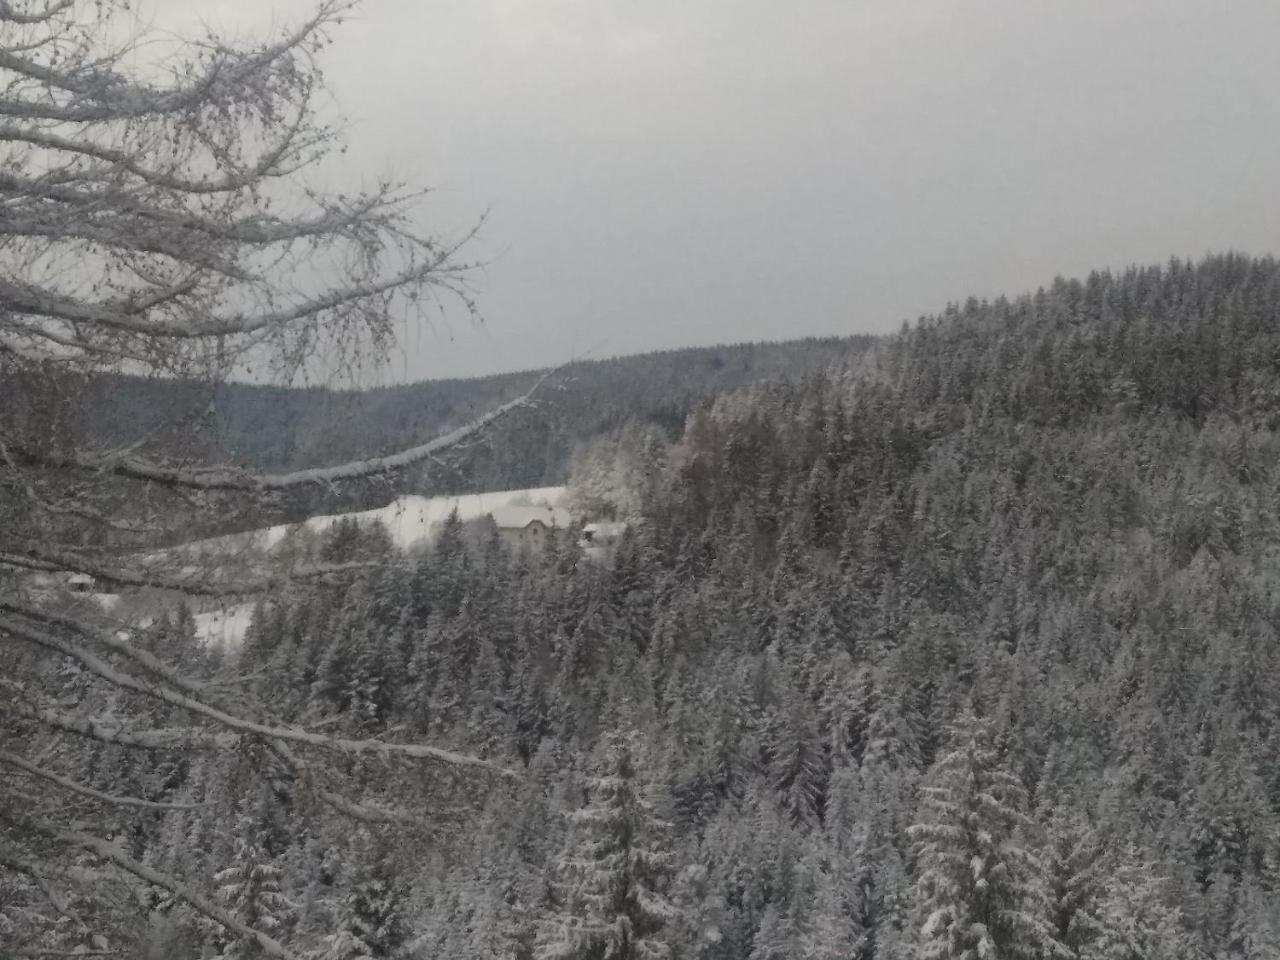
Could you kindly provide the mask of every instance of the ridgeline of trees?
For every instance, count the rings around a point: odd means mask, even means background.
[[[161,861],[243,922],[332,957],[783,958],[1251,958],[1280,956],[1280,675],[1277,495],[1280,478],[1280,264],[1225,256],[1061,282],[1026,298],[960,305],[881,344],[852,371],[745,389],[701,404],[643,492],[644,521],[630,528],[610,566],[585,561],[569,538],[515,558],[496,541],[472,550],[454,523],[428,555],[401,557],[378,531],[343,525],[331,535],[326,560],[370,564],[337,586],[278,595],[261,602],[243,647],[219,660],[197,649],[181,616],[150,628],[149,649],[168,660],[202,661],[205,683],[239,678],[249,704],[271,704],[265,722],[308,725],[347,737],[429,742],[491,760],[510,771],[487,785],[402,771],[395,758],[355,754],[330,774],[367,810],[411,811],[411,822],[337,819],[285,777],[247,792],[242,770],[271,762],[251,735],[231,753],[77,745],[76,764],[94,788],[198,807],[119,813],[120,832],[140,862]],[[160,897],[146,901],[149,920],[121,920],[116,932],[239,957],[253,944]],[[56,681],[92,692],[98,681],[68,669]],[[30,884],[6,890],[5,905],[38,896]],[[161,708],[148,727],[177,722]]]
[[[145,441],[149,449],[213,463],[232,463],[264,470],[290,469],[393,452],[461,424],[532,388],[543,370],[458,380],[442,380],[356,391],[142,378],[116,375],[93,378],[77,411],[79,432],[97,442],[115,445]],[[451,492],[532,487],[565,483],[578,445],[619,430],[629,422],[652,426],[674,441],[694,407],[714,395],[761,381],[791,380],[855,359],[876,341],[869,335],[685,349],[605,360],[575,362],[554,373],[537,394],[537,406],[516,413],[487,433],[484,442],[450,458],[450,465],[414,476],[409,483],[423,490]]]

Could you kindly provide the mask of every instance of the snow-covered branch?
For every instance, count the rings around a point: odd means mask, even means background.
[[[114,632],[97,627],[70,616],[10,598],[0,597],[0,610],[48,625],[71,630],[107,649],[131,660],[156,677],[197,698],[203,695],[206,686],[194,681],[146,650],[141,649],[128,642],[124,631]]]
[[[83,796],[110,804],[153,810],[188,810],[201,808],[204,804],[191,804],[150,801],[141,798],[112,794],[97,790],[41,767],[15,754],[0,750],[0,764],[4,764]]]
[[[71,658],[100,678],[120,689],[129,690],[196,714],[238,733],[250,734],[270,740],[281,740],[348,754],[396,755],[416,759],[437,761],[448,765],[479,769],[494,773],[515,776],[511,770],[476,757],[421,744],[402,744],[370,739],[358,740],[330,737],[296,728],[263,724],[233,715],[174,690],[158,682],[148,682],[118,669],[75,643],[9,619],[0,619],[0,632]]]
[[[291,780],[325,819],[339,813],[373,832],[431,831],[441,809],[450,815],[512,770],[463,752],[360,736],[384,727],[351,724],[342,737],[308,728],[317,713],[262,703],[257,683],[226,691],[145,650],[132,627],[95,603],[91,614],[49,603],[38,574],[85,574],[101,584],[127,588],[122,607],[147,603],[156,591],[200,597],[245,597],[345,581],[372,561],[229,568],[173,548],[183,523],[210,530],[228,517],[256,514],[313,497],[310,488],[385,477],[466,443],[532,400],[533,389],[457,428],[399,452],[311,469],[264,473],[236,466],[192,466],[202,444],[172,444],[175,433],[202,428],[197,417],[140,424],[152,456],[138,442],[112,450],[83,406],[96,385],[81,374],[107,372],[217,385],[250,366],[288,373],[311,369],[317,355],[333,347],[339,364],[383,350],[441,296],[475,316],[460,247],[472,238],[439,238],[421,226],[415,207],[425,193],[390,180],[355,189],[318,187],[327,177],[306,177],[342,148],[339,121],[328,121],[319,53],[352,0],[318,0],[313,17],[259,42],[174,38],[137,23],[130,0],[0,0],[0,509],[0,646],[13,668],[0,678],[0,766],[10,773],[0,805],[6,843],[18,843],[18,860],[41,867],[21,884],[37,906],[24,917],[58,949],[61,919],[40,900],[34,886],[49,865],[84,864],[86,850],[110,865],[94,884],[120,895],[87,898],[115,923],[135,909],[143,883],[162,888],[271,957],[295,958],[294,939],[217,896],[187,867],[163,874],[147,855],[102,838],[122,827],[181,831],[204,819],[145,796],[185,799],[200,777],[218,778],[234,767],[243,778],[229,804],[242,820],[253,795],[273,796]],[[378,783],[356,792],[345,776],[348,757],[401,771],[431,802]]]
[[[198,727],[139,728],[130,726],[111,716],[76,716],[48,708],[37,708],[24,704],[0,700],[0,713],[7,714],[61,731],[103,743],[148,750],[223,751],[234,748],[239,738],[235,734]]]
[[[4,22],[25,25],[39,24],[48,21],[59,14],[72,8],[77,0],[53,0],[44,8],[33,11],[24,11],[17,8],[8,0],[1,0],[0,5],[0,22]]]
[[[48,829],[47,832],[62,842],[88,851],[109,862],[137,878],[166,890],[175,897],[187,903],[206,916],[241,936],[254,940],[265,955],[286,960],[303,960],[300,956],[269,935],[246,925],[217,903],[193,890],[189,885],[128,856],[113,843],[78,831],[63,831]]]
[[[47,572],[61,571],[87,574],[104,583],[125,587],[158,589],[200,597],[219,598],[252,596],[278,590],[292,584],[321,581],[325,578],[362,569],[368,565],[362,562],[298,565],[280,573],[264,571],[247,579],[236,580],[209,576],[208,571],[201,570],[176,576],[148,569],[133,569],[111,565],[75,552],[44,547],[29,547],[27,554],[0,553],[0,565]]]
[[[476,436],[513,411],[530,406],[537,391],[549,374],[545,374],[527,392],[490,410],[479,418],[422,444],[389,455],[350,461],[343,464],[272,474],[262,474],[234,467],[193,468],[189,467],[172,467],[135,457],[103,458],[82,454],[58,458],[40,455],[49,466],[68,466],[83,470],[109,473],[135,480],[144,480],[176,487],[205,490],[273,491],[302,486],[332,484],[387,474],[431,458]]]

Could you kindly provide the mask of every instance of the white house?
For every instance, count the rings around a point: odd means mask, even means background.
[[[545,542],[550,531],[557,528],[564,529],[570,525],[571,519],[569,512],[563,508],[540,504],[536,505],[508,505],[494,509],[489,515],[493,520],[501,536],[513,550],[518,550],[538,547]]]

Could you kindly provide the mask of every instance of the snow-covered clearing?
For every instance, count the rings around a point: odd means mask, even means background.
[[[319,534],[326,532],[340,520],[353,519],[364,525],[379,521],[387,528],[395,545],[403,551],[431,541],[454,509],[464,521],[479,519],[506,506],[537,505],[563,508],[567,502],[567,489],[562,486],[556,486],[453,496],[429,497],[410,495],[397,498],[385,507],[352,513],[316,516],[301,523],[277,525],[249,532],[195,541],[182,548],[185,552],[207,555],[250,550],[267,552],[281,544],[290,534],[302,529]]]
[[[193,614],[196,638],[208,646],[229,648],[238,646],[244,638],[250,623],[254,607],[254,603],[242,603],[223,608]]]
[[[268,555],[300,530],[322,535],[342,519],[353,519],[363,525],[381,521],[398,549],[407,550],[430,543],[452,511],[456,510],[463,521],[475,520],[510,507],[537,506],[553,508],[556,516],[567,516],[568,495],[565,486],[554,486],[453,496],[427,497],[412,495],[399,497],[385,507],[352,513],[316,516],[299,523],[278,525],[244,533],[194,541],[178,549],[184,554],[208,558],[243,556],[247,554]],[[197,638],[211,646],[234,647],[242,641],[251,619],[254,603],[229,601],[223,606],[204,609],[194,614]]]

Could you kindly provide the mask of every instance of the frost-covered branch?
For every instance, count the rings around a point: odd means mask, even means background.
[[[97,790],[41,767],[15,754],[0,750],[0,764],[4,764],[83,796],[110,804],[153,810],[187,810],[198,809],[206,805],[197,803],[191,804],[151,801],[135,797],[112,794]]]
[[[0,700],[0,713],[40,724],[49,728],[107,744],[149,750],[220,751],[233,749],[239,739],[235,734],[196,727],[136,728],[125,724],[113,717],[100,715],[76,716],[48,708],[37,708],[24,704]]]
[[[281,573],[264,573],[241,580],[210,577],[206,571],[194,571],[190,574],[175,576],[153,570],[111,566],[76,552],[42,547],[29,547],[27,554],[0,553],[0,564],[37,571],[82,573],[108,584],[124,587],[160,589],[194,596],[214,598],[241,597],[262,594],[301,582],[313,582],[364,568],[368,565],[362,562],[300,565]]]
[[[202,697],[206,686],[191,679],[149,652],[130,643],[123,631],[114,632],[97,627],[75,618],[28,603],[0,596],[0,610],[55,627],[71,630],[107,649],[131,660],[156,677],[195,697]]]
[[[63,843],[88,851],[139,879],[163,889],[229,930],[254,941],[265,955],[290,960],[301,960],[300,956],[269,935],[246,925],[217,903],[193,890],[188,884],[128,856],[116,845],[100,838],[75,830],[60,830],[46,826],[41,831]]]
[[[322,485],[362,479],[394,472],[437,455],[480,434],[503,417],[518,409],[528,407],[545,378],[545,374],[524,394],[492,409],[477,419],[424,443],[389,455],[350,461],[343,464],[272,474],[261,474],[239,468],[221,467],[205,468],[171,467],[134,457],[110,459],[78,454],[58,459],[44,456],[45,463],[75,467],[81,470],[105,472],[136,480],[144,480],[177,487],[204,490],[272,491],[310,485]]]
[[[156,591],[198,597],[246,597],[323,584],[369,566],[359,561],[271,568],[253,561],[232,572],[170,548],[184,524],[207,530],[226,518],[280,507],[283,492],[385,477],[479,437],[502,417],[532,403],[532,390],[441,436],[392,454],[307,470],[261,473],[235,466],[195,466],[169,438],[200,423],[171,417],[142,425],[150,455],[138,444],[110,450],[83,409],[97,373],[183,378],[213,387],[250,368],[293,374],[383,355],[403,327],[427,320],[442,302],[475,316],[462,247],[472,236],[441,237],[424,228],[417,208],[427,191],[388,181],[327,189],[328,161],[343,150],[339,120],[329,120],[319,55],[352,0],[321,0],[301,24],[255,42],[232,42],[212,34],[186,41],[140,25],[129,0],[0,0],[0,644],[7,670],[0,678],[0,766],[10,773],[0,808],[18,808],[25,825],[3,831],[23,862],[65,865],[90,853],[106,861],[121,901],[106,905],[114,920],[136,907],[137,879],[160,887],[276,958],[296,956],[280,932],[275,940],[210,895],[195,875],[168,876],[103,838],[109,830],[160,821],[179,831],[188,804],[151,802],[136,794],[178,797],[200,775],[242,765],[247,792],[279,790],[290,775],[324,808],[378,830],[430,829],[429,816],[389,789],[353,792],[340,774],[347,756],[414,762],[435,795],[498,776],[514,776],[498,764],[437,747],[315,732],[293,713],[257,702],[253,689],[221,690],[143,648],[132,627],[105,609],[83,616],[49,602],[38,575],[77,573],[136,594],[124,603],[145,602]],[[117,761],[149,772],[165,793],[118,785],[108,768]],[[41,902],[33,923],[61,922]],[[72,816],[105,821],[65,828]]]
[[[238,717],[155,682],[148,682],[118,669],[75,643],[9,619],[0,619],[0,633],[40,646],[75,660],[95,675],[120,689],[132,691],[198,715],[239,733],[250,734],[270,740],[281,740],[348,754],[396,755],[416,759],[432,760],[454,766],[471,767],[501,774],[514,775],[510,770],[479,758],[421,744],[400,744],[370,739],[360,740],[330,737],[295,728],[273,726]]]

